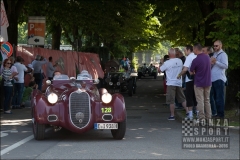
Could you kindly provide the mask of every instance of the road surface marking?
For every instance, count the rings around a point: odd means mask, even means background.
[[[5,131],[1,131],[0,137],[2,138],[3,137],[7,136],[9,134],[4,132],[16,133],[19,131],[14,130],[7,130]]]
[[[1,156],[10,151],[14,149],[27,142],[33,139],[35,137],[32,135],[28,137],[10,146],[2,150],[1,151]]]

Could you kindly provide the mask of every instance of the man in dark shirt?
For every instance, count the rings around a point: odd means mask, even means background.
[[[196,43],[193,48],[193,51],[196,56],[197,54],[197,56],[192,62],[190,69],[191,74],[195,73],[194,80],[194,89],[197,102],[197,108],[199,112],[199,119],[201,122],[206,119],[207,120],[209,120],[211,117],[211,110],[210,99],[211,79],[211,64],[210,57],[203,53],[202,52],[202,46],[198,43]]]

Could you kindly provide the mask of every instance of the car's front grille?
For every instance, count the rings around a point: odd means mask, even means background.
[[[69,111],[70,119],[73,124],[74,125],[79,128],[84,128],[88,124],[90,120],[91,110],[90,102],[90,98],[87,92],[80,92],[76,91],[76,92],[71,93],[69,99]]]

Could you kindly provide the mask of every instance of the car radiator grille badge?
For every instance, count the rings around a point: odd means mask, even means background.
[[[75,117],[77,121],[78,119],[79,123],[82,123],[84,118],[84,114],[82,112],[78,112],[79,113],[76,113]]]
[[[70,94],[69,99],[69,111],[70,119],[73,125],[81,129],[87,126],[90,120],[91,107],[90,104],[90,98],[87,92],[82,92],[80,93],[74,92]]]

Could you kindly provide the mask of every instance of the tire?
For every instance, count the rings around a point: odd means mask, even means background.
[[[121,140],[124,138],[126,130],[126,118],[123,122],[119,122],[118,125],[118,129],[114,130],[111,130],[112,135],[114,139]]]
[[[38,124],[35,120],[33,124],[32,122],[33,127],[33,131],[34,137],[36,140],[43,140],[45,137],[45,127],[47,127],[43,124]]]
[[[133,80],[130,80],[128,84],[128,95],[131,96],[133,95]]]

